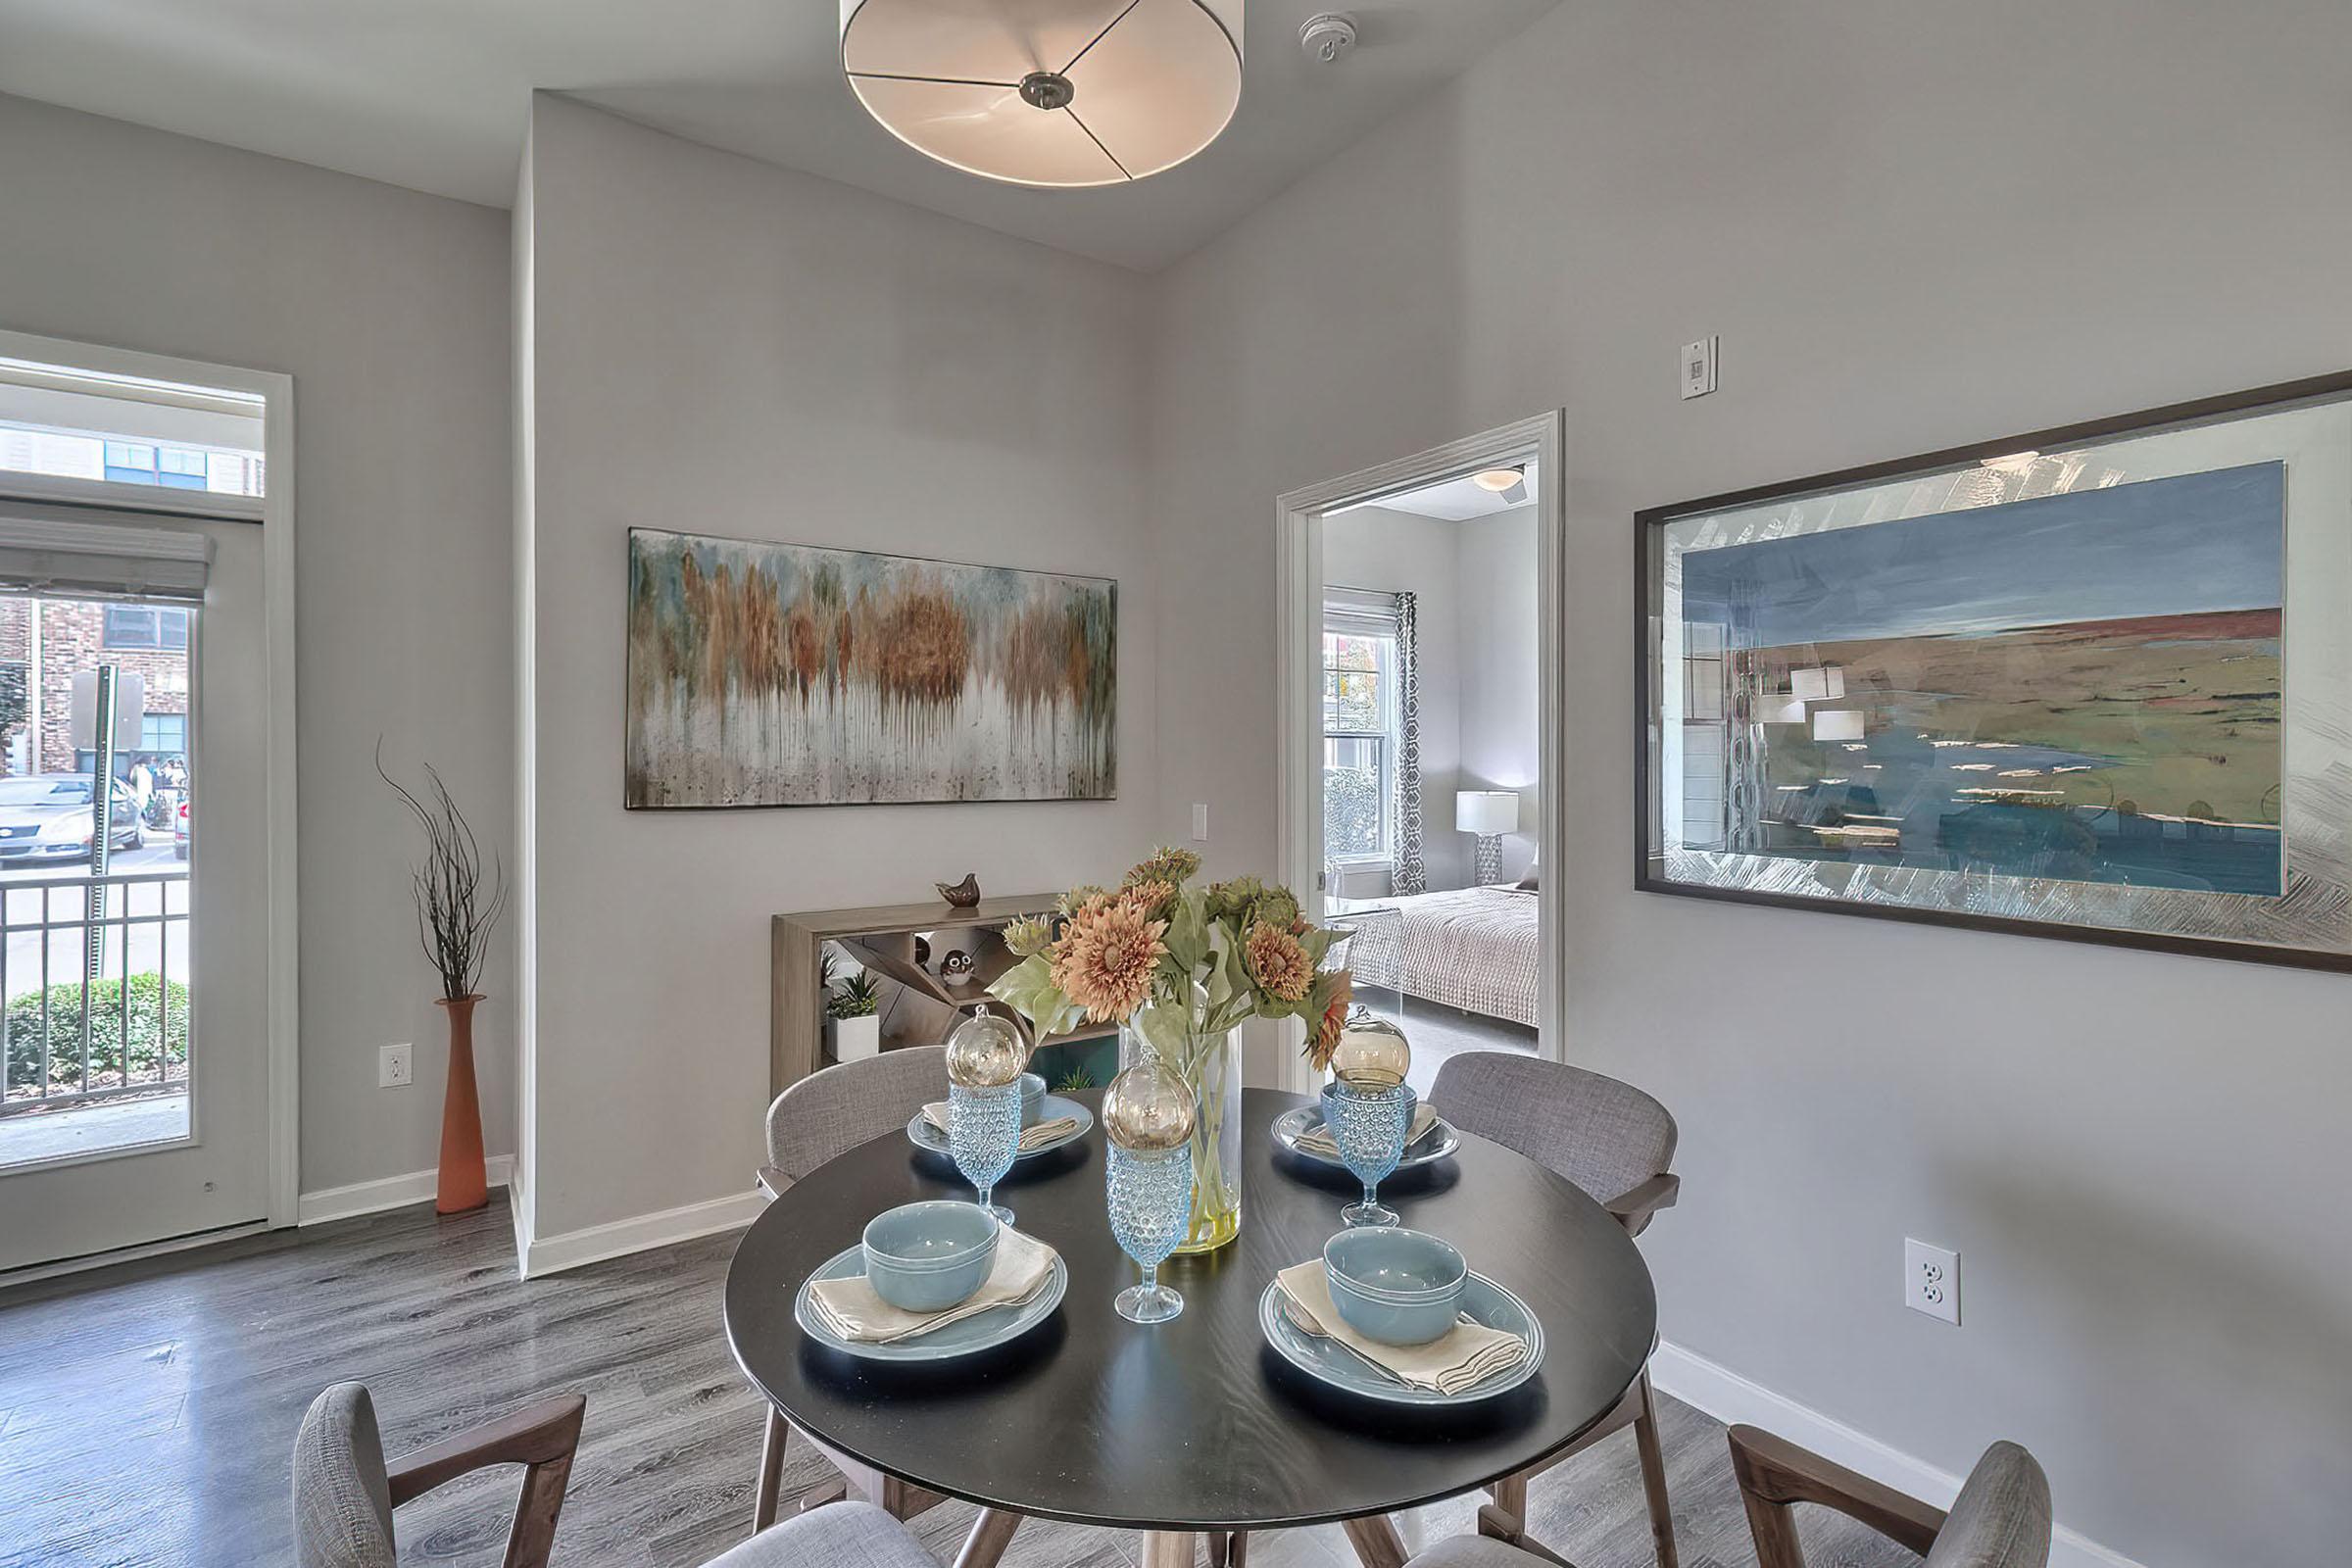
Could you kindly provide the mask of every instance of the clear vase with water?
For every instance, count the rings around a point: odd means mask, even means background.
[[[1184,1011],[1146,1004],[1120,1030],[1120,1065],[1126,1069],[1150,1053],[1190,1084],[1198,1105],[1192,1137],[1193,1203],[1185,1234],[1175,1249],[1176,1255],[1203,1253],[1227,1245],[1238,1236],[1242,1215],[1242,1047],[1240,1027],[1214,1034],[1195,1033]]]

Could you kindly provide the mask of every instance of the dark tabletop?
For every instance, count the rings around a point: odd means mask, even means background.
[[[1023,1231],[1053,1244],[1067,1261],[1070,1288],[1058,1310],[1018,1342],[975,1357],[934,1364],[881,1364],[808,1342],[792,1317],[797,1289],[822,1262],[858,1242],[866,1219],[903,1201],[971,1194],[949,1162],[893,1134],[846,1153],[789,1189],[750,1227],[729,1267],[725,1328],[739,1365],[791,1421],[844,1453],[941,1494],[1029,1514],[1113,1527],[1200,1531],[1296,1526],[1393,1510],[1466,1492],[1562,1448],[1617,1404],[1650,1352],[1655,1335],[1654,1288],[1623,1227],[1581,1191],[1514,1152],[1466,1134],[1455,1156],[1383,1184],[1381,1196],[1409,1225],[1449,1239],[1478,1270],[1517,1293],[1544,1324],[1547,1353],[1540,1374],[1505,1396],[1444,1411],[1384,1405],[1332,1391],[1294,1369],[1261,1340],[1257,1299],[1278,1269],[1317,1255],[1358,1188],[1349,1177],[1279,1152],[1268,1124],[1302,1098],[1254,1088],[1244,1094],[1244,1210],[1240,1238],[1212,1255],[1171,1259],[1160,1275],[1186,1298],[1181,1318],[1147,1327],[1117,1317],[1110,1298],[1139,1274],[1118,1250],[1105,1221],[1100,1125],[1076,1145],[1023,1162],[995,1192]]]

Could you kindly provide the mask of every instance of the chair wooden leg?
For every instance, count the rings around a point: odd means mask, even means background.
[[[544,1568],[552,1551],[553,1540],[574,1455],[567,1450],[557,1458],[527,1467],[517,1502],[505,1560],[505,1568]]]
[[[1343,1521],[1343,1527],[1355,1550],[1363,1568],[1404,1568],[1406,1556],[1401,1538],[1387,1514],[1372,1514]]]
[[[1249,1533],[1245,1531],[1212,1533],[1206,1536],[1207,1553],[1209,1568],[1246,1568],[1247,1547]]]
[[[1488,1489],[1494,1505],[1479,1509],[1479,1533],[1518,1544],[1522,1538],[1527,1505],[1528,1474],[1523,1471],[1491,1484]]]
[[[801,1496],[796,1505],[795,1513],[806,1513],[820,1507],[847,1500],[851,1492],[846,1479],[837,1476],[831,1480],[822,1482]]]
[[[996,1568],[1025,1516],[1015,1512],[983,1507],[978,1515],[955,1563],[955,1568]]]
[[[755,1534],[771,1526],[777,1518],[781,1479],[789,1437],[789,1428],[780,1412],[770,1404],[767,1409],[761,1453],[756,1488],[753,1530]]]
[[[1641,1410],[1634,1426],[1658,1568],[1680,1568],[1676,1545],[1653,1391],[1645,1369],[1637,1383]]]

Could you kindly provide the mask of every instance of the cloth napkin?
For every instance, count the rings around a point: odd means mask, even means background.
[[[1438,1340],[1419,1346],[1392,1346],[1373,1341],[1357,1333],[1341,1318],[1329,1293],[1324,1263],[1319,1257],[1285,1269],[1277,1276],[1282,1289],[1321,1332],[1392,1373],[1408,1386],[1448,1396],[1459,1394],[1501,1371],[1519,1364],[1530,1352],[1526,1342],[1514,1335],[1463,1319]]]
[[[1078,1125],[1075,1117],[1061,1117],[1038,1122],[1022,1130],[1016,1152],[1024,1153],[1064,1137]],[[951,1136],[950,1103],[943,1102],[924,1104],[922,1118],[944,1136]]]
[[[1296,1142],[1298,1149],[1336,1160],[1341,1157],[1335,1138],[1326,1124],[1318,1120],[1313,1127],[1298,1136]],[[1425,1102],[1417,1102],[1404,1142],[1408,1148],[1430,1130],[1438,1117],[1434,1107]]]
[[[974,1294],[955,1306],[932,1313],[908,1312],[884,1301],[861,1274],[814,1282],[810,1288],[811,1306],[819,1321],[840,1338],[859,1343],[890,1344],[914,1339],[995,1307],[1027,1303],[1048,1286],[1056,1252],[1048,1245],[1007,1228],[1001,1234],[990,1274]]]

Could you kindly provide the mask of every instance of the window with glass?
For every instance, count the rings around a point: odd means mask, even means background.
[[[176,608],[134,604],[108,604],[105,609],[102,638],[105,649],[124,651],[185,651],[188,645],[188,611]]]
[[[1395,621],[1326,606],[1323,639],[1324,858],[1342,864],[1390,861],[1395,856],[1395,771],[1399,742],[1396,683],[1397,649]]]

